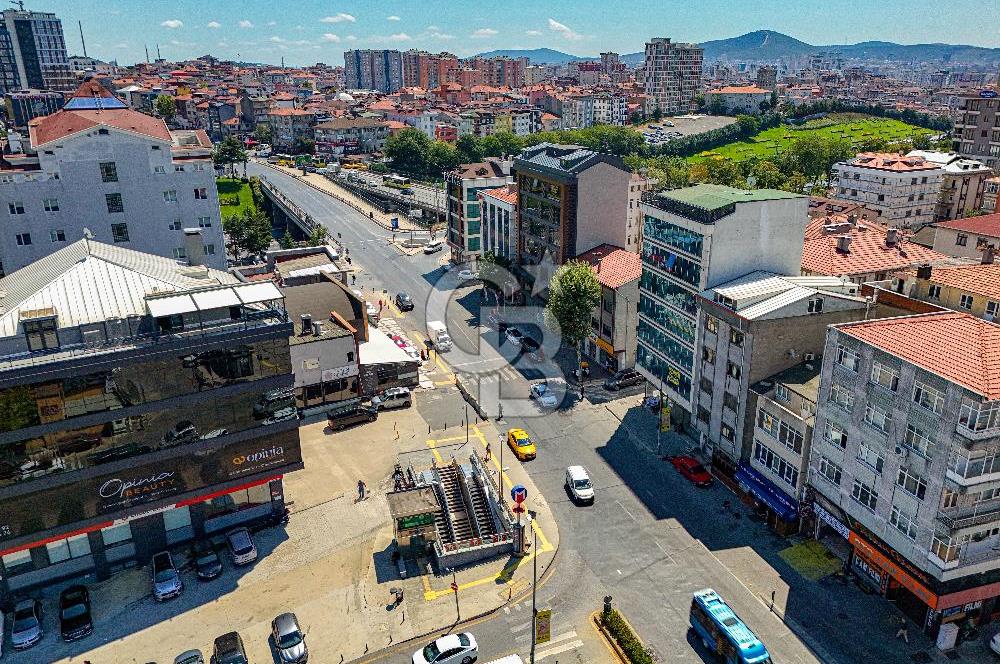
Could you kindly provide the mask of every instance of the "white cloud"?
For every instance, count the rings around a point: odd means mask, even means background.
[[[286,40],[278,36],[271,36],[269,39],[270,42],[275,43],[284,43]]]
[[[272,27],[276,25],[276,21],[270,21],[265,25],[269,26],[273,26]]]
[[[455,35],[440,32],[436,31],[431,31],[426,35],[430,38],[440,40],[451,40],[455,38]]]
[[[542,31],[538,30],[529,30],[524,33],[529,36],[540,36],[543,34]]]
[[[178,29],[183,27],[183,21],[176,19],[164,20],[160,25],[163,27],[170,29]]]
[[[386,38],[388,41],[399,42],[406,41],[410,41],[411,37],[407,34],[403,32],[393,34]]]
[[[582,39],[582,35],[575,32],[566,25],[549,18],[548,21],[548,26],[551,31],[559,33],[565,39],[573,41]]]
[[[245,29],[249,29],[254,28],[254,24],[249,20],[241,20],[238,24],[239,27]]]
[[[494,36],[498,34],[498,31],[492,28],[481,28],[474,31],[471,35],[472,38],[489,38]]]
[[[331,33],[324,33],[321,39],[325,42],[332,42],[336,43],[342,41],[338,35]]]
[[[112,48],[119,49],[124,49],[130,47],[129,43],[125,42],[120,42],[122,43],[115,44]]]
[[[217,46],[223,48],[225,48],[229,46],[229,42],[222,40],[224,41],[221,41],[217,42]]]
[[[335,15],[323,17],[319,22],[326,23],[335,23],[346,22],[355,23],[356,19],[353,15],[341,12]]]
[[[357,40],[357,37],[354,35],[347,35],[346,38],[347,41],[349,41],[353,42]]]
[[[391,21],[400,21],[401,19],[400,17],[395,15],[391,15],[386,18],[386,20]]]
[[[432,32],[436,32],[441,31],[439,27],[435,25],[430,25],[425,29]]]
[[[221,28],[221,24],[219,22],[215,21],[211,21],[205,25],[207,26],[205,27],[212,29],[217,29]]]

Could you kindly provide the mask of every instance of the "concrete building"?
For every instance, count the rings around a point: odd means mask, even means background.
[[[698,333],[698,293],[756,270],[782,274],[798,274],[802,257],[802,235],[808,219],[808,197],[767,189],[746,191],[718,185],[702,184],[691,187],[646,195],[641,206],[644,216],[637,358],[637,368],[657,389],[662,388],[675,421],[683,424],[691,420],[696,359],[695,350]]]
[[[516,257],[517,235],[516,227],[517,213],[517,189],[512,183],[497,188],[481,190],[478,194],[481,208],[482,230],[482,252],[490,252],[495,256],[510,260]]]
[[[1000,320],[1000,263],[973,263],[953,265],[924,265],[895,276],[894,290],[912,298],[955,311],[967,313],[990,322]]]
[[[372,90],[388,94],[394,93],[404,87],[403,80],[402,55],[398,50],[366,50],[349,50],[344,52],[346,87],[350,90]]]
[[[890,226],[919,227],[933,221],[945,171],[939,165],[919,157],[880,153],[862,153],[850,160],[834,164],[831,171],[831,186],[834,198],[859,203],[871,209],[879,211],[882,222]]]
[[[592,331],[584,341],[583,352],[585,356],[610,371],[634,367],[636,355],[636,329],[638,318],[639,296],[639,281],[642,271],[642,260],[639,254],[604,243],[576,257],[591,265],[601,285],[601,295],[600,304],[594,308],[592,315]]]
[[[765,65],[759,67],[757,71],[755,83],[757,87],[770,91],[774,91],[777,86],[777,69],[773,66]]]
[[[11,127],[21,130],[26,130],[29,122],[35,118],[49,115],[56,112],[62,108],[66,100],[62,93],[52,91],[32,90],[16,90],[7,92],[4,96],[7,116]]]
[[[170,131],[162,120],[125,108],[123,103],[93,81],[83,84],[62,111],[31,121],[28,140],[12,133],[7,136],[8,148],[0,161],[0,196],[6,204],[7,221],[0,235],[0,259],[4,271],[11,272],[45,256],[86,235],[94,239],[174,259],[181,259],[222,269],[227,265],[212,158],[212,145],[204,131]],[[185,229],[197,229],[203,242],[194,247],[185,236]]]
[[[992,247],[995,251],[1000,249],[1000,213],[940,222],[934,225],[933,247],[935,251],[950,256],[980,260],[987,248]]]
[[[0,23],[0,92],[27,89],[62,91],[71,92],[76,86],[77,82],[69,63],[67,51],[60,19],[53,13],[8,9],[3,11]]]
[[[1000,177],[991,177],[984,180],[983,187],[982,210],[987,214],[1000,213]]]
[[[935,212],[935,221],[964,218],[968,213],[977,212],[984,209],[983,194],[986,180],[992,175],[992,170],[981,162],[961,156],[953,152],[946,153],[942,152],[913,150],[907,155],[917,157],[938,165],[944,172],[940,191]]]
[[[300,141],[315,141],[314,125],[316,124],[316,114],[311,111],[299,108],[273,108],[268,111],[268,123],[271,129],[271,144],[274,151],[287,152],[293,152],[297,150]]]
[[[710,105],[714,103],[721,104],[727,114],[746,114],[753,115],[762,113],[761,103],[766,103],[770,104],[771,90],[751,85],[752,86],[727,86],[706,90],[704,94],[706,105]]]
[[[389,135],[389,126],[383,122],[368,118],[335,118],[316,124],[314,130],[317,154],[338,156],[348,154],[368,154],[382,150]]]
[[[239,111],[241,119],[244,125],[251,130],[255,129],[259,125],[268,125],[268,114],[272,108],[272,103],[270,97],[245,95],[240,98],[239,105]]]
[[[640,253],[642,244],[643,214],[641,206],[642,198],[647,192],[653,191],[659,181],[655,179],[648,177],[643,173],[633,173],[630,179],[628,193],[628,219],[626,229],[626,240],[623,248],[630,252]]]
[[[984,89],[976,93],[962,96],[958,119],[955,123],[953,134],[953,150],[962,155],[967,156],[982,162],[992,169],[1000,168],[1000,127],[998,123],[1000,104],[997,91],[993,89]]]
[[[653,38],[645,44],[644,88],[648,99],[646,112],[648,116],[656,110],[666,114],[685,113],[696,109],[695,97],[701,90],[703,51],[697,44],[681,43],[672,43],[669,38]]]
[[[447,216],[448,230],[447,241],[451,251],[452,259],[456,262],[471,260],[482,254],[482,214],[479,192],[507,185],[512,181],[510,162],[496,159],[489,159],[483,162],[463,165],[444,175],[448,200]]]
[[[284,511],[282,475],[302,467],[296,411],[277,395],[293,386],[287,338],[291,332],[278,289],[271,283],[241,284],[229,273],[90,240],[79,240],[0,280],[0,357],[0,388],[4,402],[0,502],[4,526],[0,565],[0,592],[5,600],[61,580],[93,573],[99,581],[126,567],[146,564],[155,553],[197,538],[280,516]]]
[[[1000,474],[1000,457],[996,452],[1000,431],[1000,385],[996,382],[1000,360],[1000,327],[964,313],[940,312],[838,325],[828,329],[810,465],[817,506],[851,546],[851,565],[859,578],[931,633],[943,622],[990,617],[997,603],[1000,562],[995,553],[1000,543],[1000,497],[993,488]]]

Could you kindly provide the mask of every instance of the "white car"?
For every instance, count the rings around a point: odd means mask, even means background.
[[[470,664],[478,658],[478,647],[475,639],[472,634],[467,633],[452,634],[441,637],[415,653],[412,658],[412,664]]]
[[[575,503],[593,503],[595,495],[593,485],[589,476],[586,470],[583,466],[576,465],[567,467],[565,477],[565,485]]]
[[[371,401],[373,407],[379,410],[385,410],[397,408],[409,408],[412,404],[412,398],[411,391],[405,387],[393,387],[386,390],[380,395],[374,396]]]
[[[478,279],[478,274],[468,269],[463,269],[458,272],[458,279],[461,281],[473,281]]]
[[[513,345],[519,347],[524,337],[523,333],[515,327],[510,327],[506,330],[505,334],[507,341]]]
[[[531,384],[530,391],[530,398],[538,401],[541,406],[547,408],[553,408],[558,405],[559,400],[553,391],[545,383]]]
[[[996,654],[1000,655],[1000,632],[999,632],[993,636],[989,643],[990,649]]]

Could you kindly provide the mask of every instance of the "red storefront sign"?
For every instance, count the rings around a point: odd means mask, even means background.
[[[990,598],[1000,596],[1000,582],[990,584],[942,596],[938,600],[939,606],[946,608],[959,606],[979,601],[983,601]]]
[[[851,530],[849,541],[862,556],[868,561],[879,567],[897,581],[901,585],[909,590],[929,607],[933,609],[937,608],[939,601],[938,597],[898,565],[889,559],[857,534]]]

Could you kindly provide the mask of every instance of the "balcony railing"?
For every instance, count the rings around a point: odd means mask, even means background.
[[[656,192],[643,192],[641,201],[656,208],[700,223],[711,224],[735,212],[735,203],[730,203],[719,208],[709,209],[671,199]]]
[[[980,508],[978,507],[971,509],[957,509],[939,513],[936,518],[949,530],[956,530],[985,524],[1000,521],[1000,504]]]

